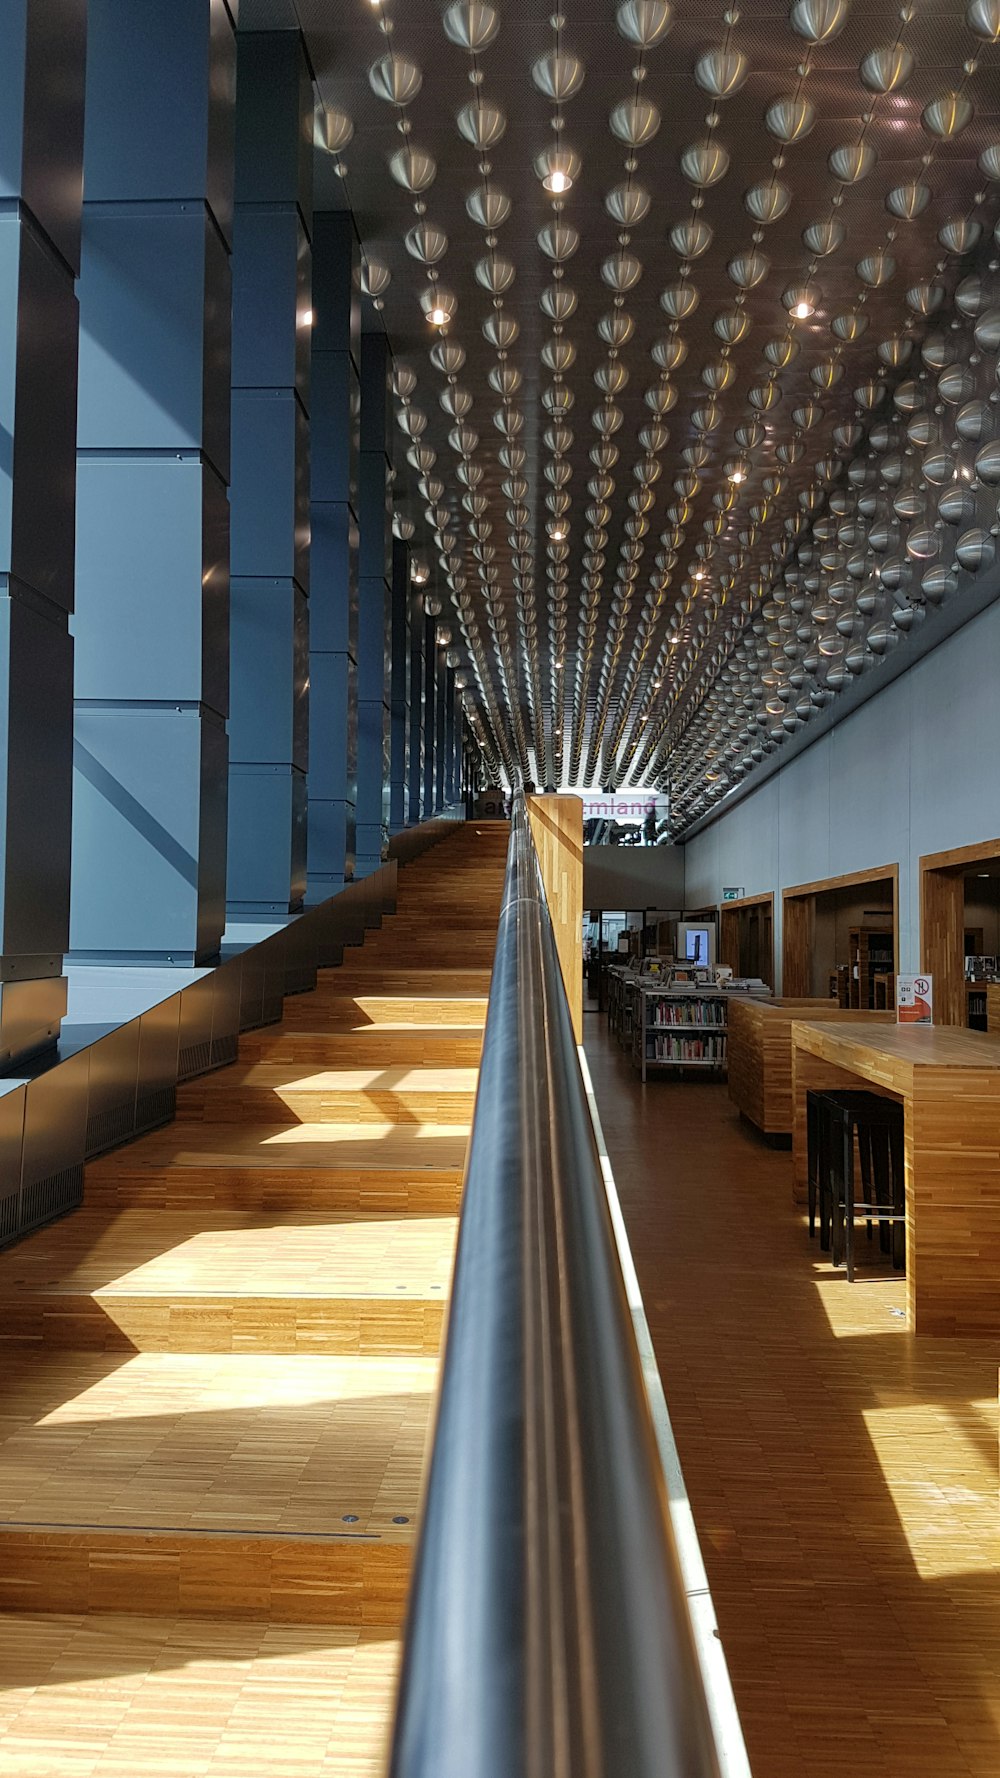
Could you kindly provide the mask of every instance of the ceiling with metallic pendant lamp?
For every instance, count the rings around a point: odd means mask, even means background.
[[[670,790],[674,832],[683,833],[867,675],[994,564],[1000,479],[1000,280],[994,231],[1000,212],[1000,0],[889,5],[870,0],[770,0],[719,8],[657,0],[569,0],[561,11],[505,0],[248,0],[252,24],[301,23],[321,93],[317,174],[322,201],[352,207],[363,245],[365,299],[378,308],[396,354],[397,511],[467,661],[467,705],[491,775],[521,772],[543,785],[656,785]]]

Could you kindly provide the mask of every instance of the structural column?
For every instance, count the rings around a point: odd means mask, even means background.
[[[425,820],[435,813],[435,791],[436,779],[435,764],[437,752],[437,661],[436,620],[432,615],[424,618],[424,704],[423,708],[424,754],[423,787],[423,812]]]
[[[392,566],[390,425],[391,355],[384,333],[362,334],[361,377],[360,554],[358,653],[358,730],[357,875],[366,875],[380,865],[389,825],[390,673],[391,669],[390,584]]]
[[[312,312],[311,271],[313,94],[310,70],[298,30],[238,34],[235,215],[233,248],[231,721],[230,726],[228,911],[230,924],[284,917],[302,908],[306,887],[309,631],[309,397]]]
[[[317,903],[334,893],[354,876],[357,780],[358,530],[361,324],[359,280],[360,254],[353,220],[349,212],[317,212],[313,230],[313,327],[310,407],[311,436],[310,650],[307,901]]]
[[[232,117],[235,71],[234,25],[223,0],[89,0],[85,149],[86,198],[81,276],[72,925],[72,952],[83,960],[206,962],[218,953],[224,926],[228,678],[230,244],[232,213]]]
[[[424,733],[424,637],[425,627],[422,594],[415,586],[411,591],[410,632],[409,747],[408,782],[408,820],[410,824],[420,823],[423,813]]]
[[[394,833],[405,827],[408,819],[408,758],[410,683],[409,666],[410,644],[410,563],[409,550],[405,542],[395,538],[392,547],[390,715],[391,726],[390,747],[390,831]]]
[[[450,806],[457,799],[456,777],[456,701],[455,670],[446,663],[445,672],[446,695],[445,708],[445,803]]]
[[[55,1043],[67,1002],[62,960],[68,937],[72,762],[72,646],[68,624],[74,581],[75,434],[78,326],[74,276],[79,264],[86,7],[81,0],[6,0],[0,61],[0,328],[4,342],[0,402],[0,743],[4,759],[0,802],[0,1069]]]
[[[445,806],[446,796],[448,670],[446,664],[446,647],[436,641],[435,649],[436,703],[435,756],[435,812],[440,813]]]

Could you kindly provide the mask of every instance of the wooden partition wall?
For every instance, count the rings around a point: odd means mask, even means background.
[[[933,978],[934,1024],[965,1026],[966,1022],[966,1003],[964,949],[965,917],[965,877],[971,866],[1000,858],[999,838],[965,847],[923,856],[920,860],[921,969]]]
[[[532,795],[527,798],[528,815],[554,930],[577,1044],[583,1041],[583,975],[582,952],[583,878],[583,806],[580,797],[561,795]]]
[[[773,939],[774,893],[770,892],[721,903],[719,907],[719,962],[732,968],[736,976],[759,975],[770,987],[774,986],[774,943]]]
[[[895,966],[898,970],[899,948],[899,864],[887,864],[880,867],[790,887],[782,891],[782,952],[783,962],[782,993],[785,998],[809,997],[813,991],[812,983],[817,897],[877,882],[890,882],[892,890],[892,923]]]

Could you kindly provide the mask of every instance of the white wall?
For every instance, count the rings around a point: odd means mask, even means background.
[[[775,956],[780,979],[781,941],[780,890],[799,883],[897,862],[900,868],[900,971],[919,969],[919,855],[1000,837],[1000,603],[995,603],[882,690],[686,845],[686,903],[718,902],[723,885],[740,885],[748,895],[776,890]]]

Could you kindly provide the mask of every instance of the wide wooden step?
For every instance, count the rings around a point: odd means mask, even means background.
[[[421,967],[419,957],[414,957],[404,965],[394,966],[370,953],[352,952],[340,969],[323,973],[331,978],[331,993],[337,998],[365,995],[400,997],[410,995],[427,1000],[449,999],[488,998],[492,967]],[[296,1021],[298,1016],[298,1002],[312,1001],[312,1011],[321,1004],[327,986],[324,978],[312,994],[295,997],[286,1002],[285,1019]]]
[[[0,1615],[0,1666],[5,1676],[0,1698],[0,1759],[11,1778],[193,1778],[314,1778],[382,1778],[384,1728],[392,1706],[399,1649],[397,1634],[388,1626],[324,1625],[320,1634],[310,1625],[268,1622],[242,1613],[238,1622],[166,1615],[45,1615],[23,1611]]]
[[[123,1612],[141,1603],[143,1614],[202,1615],[217,1619],[233,1617],[285,1623],[401,1625],[412,1564],[411,1545],[342,1534],[325,1537],[285,1536],[226,1531],[217,1534],[94,1528],[13,1528],[0,1532],[0,1610],[62,1613]]]
[[[426,1026],[471,1028],[484,1026],[488,1004],[487,995],[421,994],[411,988],[408,992],[372,991],[361,985],[353,992],[345,988],[343,971],[338,970],[320,971],[316,991],[287,1000],[281,1025],[268,1028],[272,1033],[293,1031],[366,1032],[376,1026],[400,1030]]]
[[[12,1349],[23,1344],[103,1351],[412,1354],[435,1352],[439,1345],[456,1229],[454,1217],[366,1213],[206,1213],[130,1209],[115,1213],[85,1210],[36,1234],[31,1241],[0,1255],[0,1300],[5,1304],[0,1341]]]
[[[237,1063],[186,1085],[178,1094],[178,1117],[210,1121],[262,1121],[311,1123],[444,1124],[452,1126],[471,1124],[479,1071],[474,1067],[373,1066],[365,1068],[328,1068],[307,1066],[299,1071],[285,1062]]]
[[[240,1038],[240,1063],[263,1062],[300,1068],[307,1065],[332,1067],[398,1067],[404,1065],[435,1068],[448,1067],[476,1068],[480,1059],[484,1025],[439,1027],[428,1024],[385,1024],[339,1031],[322,1028],[323,1021],[317,1017],[315,1030],[270,1027]]]
[[[248,1533],[326,1537],[347,1534],[410,1541],[419,1505],[421,1469],[437,1374],[436,1357],[300,1356],[294,1364],[271,1354],[201,1356],[141,1353],[116,1362],[94,1352],[43,1352],[22,1354],[0,1387],[0,1569],[5,1536],[12,1529],[84,1529],[216,1532],[225,1527]]]
[[[171,1125],[88,1165],[85,1182],[85,1203],[88,1208],[134,1207],[202,1212],[210,1217],[218,1210],[272,1211],[307,1210],[318,1212],[360,1209],[425,1214],[456,1212],[468,1143],[468,1128],[420,1125],[418,1135],[410,1125],[210,1124],[199,1121]]]

